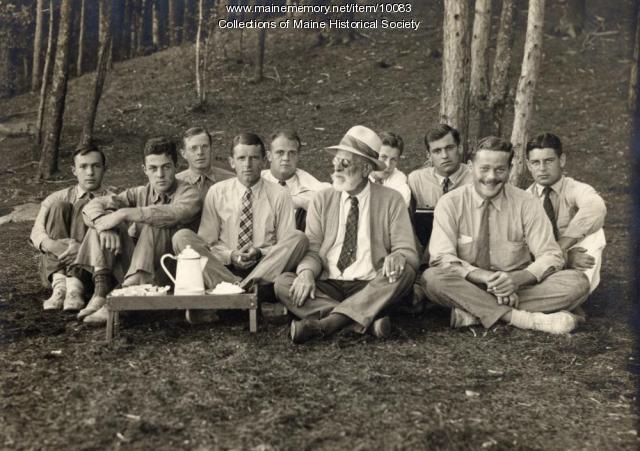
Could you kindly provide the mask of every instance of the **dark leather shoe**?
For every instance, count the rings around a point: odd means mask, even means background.
[[[323,337],[324,333],[319,321],[314,319],[305,319],[298,321],[292,321],[290,327],[290,337],[294,344],[301,344],[313,338],[319,337]]]

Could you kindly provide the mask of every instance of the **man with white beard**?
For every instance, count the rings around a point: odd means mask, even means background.
[[[339,145],[330,147],[325,150],[333,155],[333,187],[318,193],[310,204],[307,216],[306,233],[310,245],[295,273],[283,273],[275,281],[276,296],[292,313],[302,319],[291,321],[290,337],[294,343],[302,343],[316,337],[325,337],[345,328],[361,333],[368,332],[379,338],[388,336],[392,325],[385,311],[412,291],[418,265],[418,258],[408,212],[402,196],[396,191],[369,181],[370,172],[385,170],[385,163],[378,160],[382,142],[375,132],[365,126],[353,126],[345,135]]]

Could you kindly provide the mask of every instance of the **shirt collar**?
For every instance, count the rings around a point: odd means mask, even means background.
[[[565,179],[565,175],[562,175],[558,181],[554,184],[550,186],[551,190],[556,193],[560,193],[563,184]],[[543,192],[545,187],[537,183],[535,184],[535,188],[536,194],[540,197],[541,197],[545,194]]]
[[[497,209],[495,210],[501,211],[503,204],[505,201],[505,194],[506,184],[502,189],[499,194],[490,200],[491,204]],[[476,192],[474,184],[470,184],[469,186],[472,193],[472,197],[476,208],[481,208],[486,200]]]
[[[367,183],[363,190],[355,196],[358,200],[359,205],[362,205],[366,200],[369,196],[370,190],[370,185],[371,185],[367,180]],[[347,202],[348,202],[349,197],[352,197],[345,191],[344,190],[341,194],[341,203],[343,204]]]
[[[452,183],[457,183],[455,182],[459,179],[463,172],[466,166],[462,163],[461,162],[458,168],[454,173],[449,176],[448,177]],[[434,168],[434,174],[438,181],[441,186],[446,177],[444,177],[437,173],[437,172]]]
[[[262,178],[260,178],[257,183],[256,183],[250,188],[254,197],[256,197],[259,193],[263,185],[262,180]],[[247,189],[248,188],[241,183],[240,182],[237,177],[234,179],[234,183],[236,188],[240,194],[241,196]]]
[[[190,168],[188,168],[184,178],[191,184],[200,181],[202,177],[207,178],[214,183],[217,181],[215,175],[214,168],[210,167],[206,173],[199,173]]]
[[[177,188],[178,182],[179,181],[175,180],[172,186],[167,192],[161,193],[156,192],[150,185],[151,195],[152,201],[154,204],[161,203],[166,204],[170,203]]]

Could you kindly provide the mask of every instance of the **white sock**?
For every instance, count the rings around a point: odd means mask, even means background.
[[[84,292],[84,288],[83,284],[81,280],[75,277],[67,277],[66,280],[67,291],[70,292],[78,293],[83,294]]]
[[[546,314],[539,312],[530,312],[513,309],[511,313],[511,319],[510,324],[521,329],[529,329],[541,331],[554,334],[565,334],[571,332],[577,325],[577,321],[575,317],[568,312],[564,311]]]
[[[66,293],[66,279],[67,279],[65,275],[60,273],[54,273],[52,276],[52,287],[53,291],[60,290]]]

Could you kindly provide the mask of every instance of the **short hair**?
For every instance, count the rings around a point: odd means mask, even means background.
[[[279,137],[283,137],[289,140],[297,142],[297,150],[299,151],[302,145],[301,140],[298,134],[295,130],[286,128],[284,129],[279,129],[275,131],[270,135],[269,140],[270,148],[272,142]]]
[[[510,142],[498,137],[492,136],[488,136],[483,138],[477,143],[475,147],[470,154],[470,158],[472,161],[475,160],[476,155],[479,151],[484,150],[488,150],[505,152],[509,154],[509,164],[510,166],[514,155],[513,147]]]
[[[527,142],[526,149],[526,157],[528,160],[531,150],[539,148],[541,149],[546,148],[550,148],[554,150],[558,158],[563,154],[562,144],[560,139],[557,135],[550,133],[541,133],[534,138]]]
[[[390,147],[398,149],[400,151],[400,155],[402,155],[404,148],[404,144],[403,140],[401,136],[395,133],[391,132],[384,131],[378,134],[381,139],[382,144]]]
[[[202,134],[205,134],[208,138],[210,147],[212,144],[212,137],[208,130],[202,127],[196,126],[197,127],[192,127],[188,129],[184,132],[182,136],[182,139],[183,147],[186,143],[186,139]]]
[[[91,141],[85,143],[81,143],[77,146],[72,155],[72,161],[75,165],[75,157],[79,155],[85,155],[92,152],[96,152],[100,154],[102,161],[103,166],[106,166],[106,157],[104,153],[96,144]]]
[[[429,143],[443,138],[450,132],[457,146],[460,144],[460,135],[458,130],[446,124],[439,124],[439,125],[431,129],[426,133],[424,137],[424,141],[427,151],[431,151]]]
[[[266,151],[264,143],[260,136],[256,134],[252,133],[240,133],[233,138],[230,150],[230,154],[233,158],[234,152],[234,148],[240,144],[260,147],[262,157],[266,157]]]
[[[162,137],[148,139],[144,145],[143,160],[145,162],[148,155],[165,155],[169,156],[172,160],[174,164],[177,164],[178,159],[177,152],[177,146],[174,140]]]

